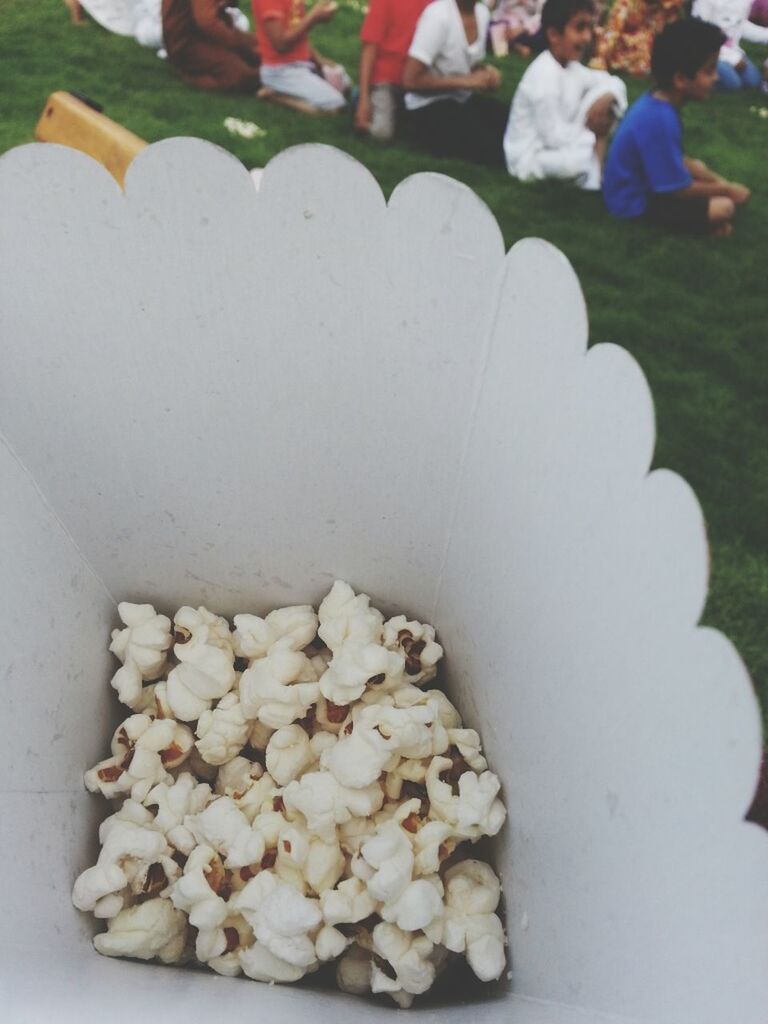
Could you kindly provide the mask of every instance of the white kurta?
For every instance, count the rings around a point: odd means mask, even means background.
[[[719,59],[733,66],[739,64],[745,55],[740,45],[742,38],[754,42],[768,44],[768,28],[759,26],[749,21],[749,15],[753,0],[694,0],[692,11],[693,16],[716,24],[726,36],[726,42],[720,50]]]
[[[573,180],[582,187],[592,189],[600,188],[600,164],[595,152],[596,136],[585,125],[586,115],[593,103],[602,95],[610,93],[615,97],[617,114],[622,115],[627,106],[626,87],[620,79],[603,71],[592,70],[577,62],[571,62],[564,68],[548,50],[538,56],[527,69],[514,95],[504,139],[504,150],[509,173],[525,181],[551,177]]]

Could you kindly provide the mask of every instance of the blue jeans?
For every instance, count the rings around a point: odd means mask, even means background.
[[[761,72],[749,59],[745,58],[745,67],[740,70],[723,61],[718,61],[717,68],[718,76],[717,85],[720,90],[730,92],[746,89],[758,89],[762,80]]]

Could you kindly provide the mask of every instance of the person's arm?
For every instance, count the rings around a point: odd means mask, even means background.
[[[591,92],[598,96],[598,89],[603,90],[606,97],[610,96],[617,115],[621,117],[627,108],[627,92],[625,82],[617,76],[600,69],[589,68],[585,65],[579,65],[580,84],[584,93]],[[611,102],[606,99],[606,104],[610,106]]]
[[[615,95],[610,91],[600,96],[590,107],[585,120],[585,126],[598,136],[607,135],[617,119],[616,111],[617,103]]]
[[[320,0],[292,28],[288,28],[283,20],[277,16],[267,16],[263,22],[263,30],[275,50],[279,53],[284,53],[289,51],[302,40],[315,24],[330,21],[336,13],[337,5],[333,0]]]
[[[417,23],[403,72],[402,85],[407,91],[427,93],[460,90],[490,90],[498,88],[502,77],[496,69],[488,65],[482,65],[473,69],[468,74],[448,75],[435,74],[432,69],[445,47],[451,29],[439,4],[428,4]],[[484,32],[487,27],[487,20],[484,25],[478,24],[478,28]]]
[[[191,0],[191,9],[194,20],[199,29],[210,39],[219,42],[228,48],[241,53],[258,54],[258,45],[254,34],[247,32],[243,32],[233,27],[227,18],[221,18],[220,9],[215,0]]]
[[[745,202],[750,198],[750,190],[744,186],[734,182],[729,182],[706,166],[702,160],[684,157],[682,161],[693,179],[690,185],[673,193],[677,198],[686,199],[696,199],[726,196],[738,204]]]
[[[481,65],[474,69],[468,75],[443,76],[434,74],[427,65],[413,57],[409,56],[406,61],[402,82],[403,86],[407,91],[420,92],[442,92],[456,90],[492,90],[498,88],[501,78],[498,70],[489,65]]]
[[[356,129],[367,132],[370,126],[370,90],[371,78],[377,50],[377,44],[365,41],[362,45],[359,68],[359,99],[354,121]]]
[[[699,181],[721,183],[725,183],[725,179],[718,175],[713,171],[701,160],[684,156],[683,162],[694,181]]]

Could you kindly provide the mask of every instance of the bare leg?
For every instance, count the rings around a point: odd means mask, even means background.
[[[78,0],[64,0],[65,5],[69,11],[72,24],[78,25],[82,25],[86,24],[86,20],[83,14],[83,10]]]
[[[595,150],[601,169],[601,178],[607,151],[608,139],[607,135],[596,136]]]
[[[735,203],[729,198],[722,195],[709,199],[708,216],[709,221],[712,226],[712,234],[716,237],[726,237],[732,233],[733,229],[732,219],[735,211]]]

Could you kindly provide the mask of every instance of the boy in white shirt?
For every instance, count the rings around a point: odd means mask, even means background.
[[[597,191],[600,187],[608,135],[627,106],[626,87],[620,79],[605,72],[586,68],[581,61],[592,40],[595,18],[593,0],[547,0],[542,13],[542,26],[549,46],[527,69],[514,95],[504,138],[506,165],[510,174],[524,181],[551,178],[571,180],[583,188]]]
[[[490,12],[487,6],[474,0],[433,0],[423,11],[416,26],[403,73],[403,85],[405,89],[406,128],[411,142],[423,147],[436,156],[455,157],[500,167],[504,165],[502,141],[507,117],[507,106],[497,99],[476,94],[495,90],[501,84],[501,76],[495,68],[484,63]]]

